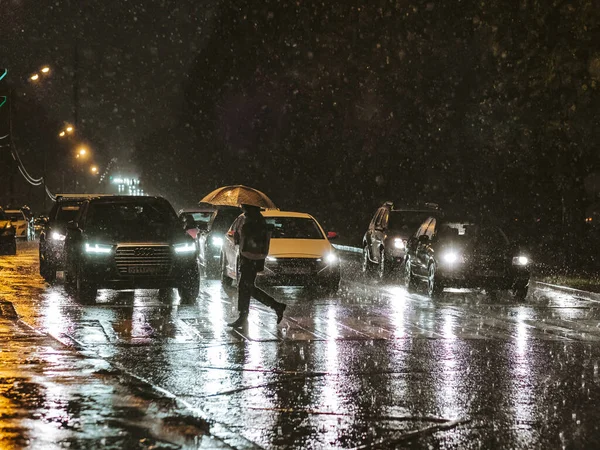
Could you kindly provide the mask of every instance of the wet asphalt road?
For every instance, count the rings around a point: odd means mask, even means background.
[[[525,302],[517,303],[507,295],[492,301],[484,293],[461,291],[447,293],[439,300],[431,301],[423,293],[411,294],[394,281],[383,284],[361,277],[356,262],[344,261],[342,287],[336,296],[319,296],[299,288],[273,288],[269,292],[289,306],[282,324],[276,325],[274,313],[253,302],[248,328],[237,332],[227,328],[224,322],[236,316],[236,290],[222,288],[219,281],[203,279],[200,297],[195,305],[180,305],[176,292],[161,297],[157,291],[100,291],[97,305],[81,305],[66,294],[61,284],[47,286],[37,274],[37,244],[24,243],[16,257],[0,256],[0,299],[12,302],[23,321],[68,345],[93,354],[177,397],[183,404],[241,436],[236,446],[274,448],[591,448],[600,447],[600,302],[536,285]]]

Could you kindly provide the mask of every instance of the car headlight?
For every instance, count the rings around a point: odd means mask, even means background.
[[[448,251],[442,254],[442,261],[448,264],[454,264],[463,262],[463,260],[462,255],[455,251]]]
[[[196,247],[194,243],[193,242],[189,242],[187,243],[176,244],[175,243],[174,248],[176,254],[187,254],[192,253],[196,251]]]
[[[337,255],[333,253],[328,253],[325,257],[325,262],[328,264],[333,264],[337,263],[338,259]]]
[[[519,256],[513,257],[512,262],[513,265],[523,266],[527,266],[528,265],[530,261],[528,257],[521,255]]]
[[[107,254],[111,253],[112,249],[112,245],[98,244],[92,244],[86,243],[85,246],[85,252],[88,254]]]
[[[217,236],[213,236],[211,239],[211,241],[212,245],[218,247],[222,247],[223,243],[224,242],[222,237]]]
[[[395,238],[394,241],[394,247],[397,249],[404,249],[406,244],[405,240],[404,240],[400,238]]]
[[[66,237],[66,236],[61,234],[57,232],[52,232],[51,237],[52,240],[59,241],[64,241]]]

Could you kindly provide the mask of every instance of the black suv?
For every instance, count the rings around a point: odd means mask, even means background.
[[[385,202],[375,213],[363,238],[363,262],[362,267],[363,273],[368,273],[376,267],[379,278],[383,279],[404,262],[406,251],[406,244],[408,240],[415,232],[425,219],[434,214],[441,213],[437,205],[432,203],[427,203],[422,207],[411,208],[407,207],[396,208],[393,202]]]
[[[530,276],[529,266],[530,262],[526,254],[522,253],[516,244],[511,244],[503,231],[496,225],[463,217],[451,218],[447,216],[443,218],[430,217],[424,221],[415,234],[407,243],[407,257],[405,267],[405,280],[409,290],[416,288],[419,281],[427,282],[427,292],[431,298],[441,294],[445,287],[482,288],[495,297],[497,290],[511,290],[516,299],[523,300],[527,294]]]
[[[39,260],[40,274],[47,282],[51,283],[55,281],[56,277],[56,272],[64,270],[65,262],[64,244],[67,232],[67,224],[76,218],[79,213],[80,207],[87,197],[69,194],[65,195],[57,195],[56,200],[49,214],[47,219],[42,220],[42,227],[39,238]]]
[[[220,206],[212,215],[208,222],[206,229],[199,232],[197,236],[199,252],[199,259],[200,263],[204,268],[207,275],[216,277],[220,272],[220,264],[221,250],[225,239],[225,235],[234,221],[242,212],[241,208]]]
[[[94,301],[98,288],[121,289],[148,289],[177,288],[183,303],[191,303],[197,298],[199,291],[199,270],[196,257],[196,243],[182,228],[175,212],[167,200],[160,197],[130,196],[111,196],[88,199],[82,204],[80,213],[75,221],[69,224],[66,240],[66,281],[68,286],[74,289],[81,302]]]

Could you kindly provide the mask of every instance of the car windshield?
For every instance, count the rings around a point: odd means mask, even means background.
[[[21,212],[7,212],[5,213],[9,220],[14,221],[21,221],[26,220]]]
[[[405,231],[411,233],[418,229],[425,219],[431,215],[427,212],[409,211],[391,211],[389,217],[388,226],[388,230],[401,232]]]
[[[236,218],[241,214],[241,210],[235,209],[224,209],[217,212],[214,220],[211,227],[211,231],[213,231],[225,233],[230,227]]]
[[[320,229],[315,221],[310,218],[286,217],[266,217],[267,224],[272,226],[271,238],[296,239],[325,239]]]
[[[445,241],[450,240],[467,244],[494,248],[508,246],[508,239],[501,229],[492,225],[483,225],[467,222],[446,222],[441,225],[437,234],[438,238]]]
[[[113,203],[94,203],[90,204],[86,219],[85,227],[86,231],[92,234],[105,234],[120,238],[134,238],[148,236],[160,237],[176,223],[177,219],[173,211],[161,203],[135,203],[115,202]]]
[[[58,207],[57,212],[55,218],[56,222],[61,223],[67,223],[75,219],[79,212],[80,208],[80,204],[73,204],[69,205],[62,205]]]
[[[212,211],[207,211],[209,212],[203,212],[187,213],[186,216],[187,217],[191,218],[196,224],[204,223],[208,223],[213,213]]]

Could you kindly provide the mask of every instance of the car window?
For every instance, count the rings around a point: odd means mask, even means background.
[[[431,219],[430,223],[429,223],[425,232],[426,235],[431,239],[433,236],[435,232],[436,219],[434,218],[435,219]]]
[[[215,213],[214,219],[211,225],[211,231],[215,231],[225,233],[229,229],[236,218],[241,214],[241,210],[237,210],[220,210]]]
[[[201,223],[208,223],[212,215],[212,211],[208,211],[210,212],[197,212],[188,214],[187,216],[192,218],[192,219],[196,224]]]
[[[286,217],[269,217],[265,219],[267,223],[272,226],[272,231],[271,238],[302,239],[326,239],[315,221],[310,218]]]
[[[420,237],[420,236],[425,234],[426,231],[428,226],[432,219],[429,218],[425,220],[419,228],[417,233],[416,236],[416,237]]]
[[[378,214],[375,221],[375,228],[381,228],[381,223],[382,225],[383,218],[385,211],[385,209],[381,209]]]
[[[56,217],[55,218],[56,222],[61,223],[67,223],[76,219],[80,209],[80,204],[66,204],[64,205],[60,205],[57,209]]]

